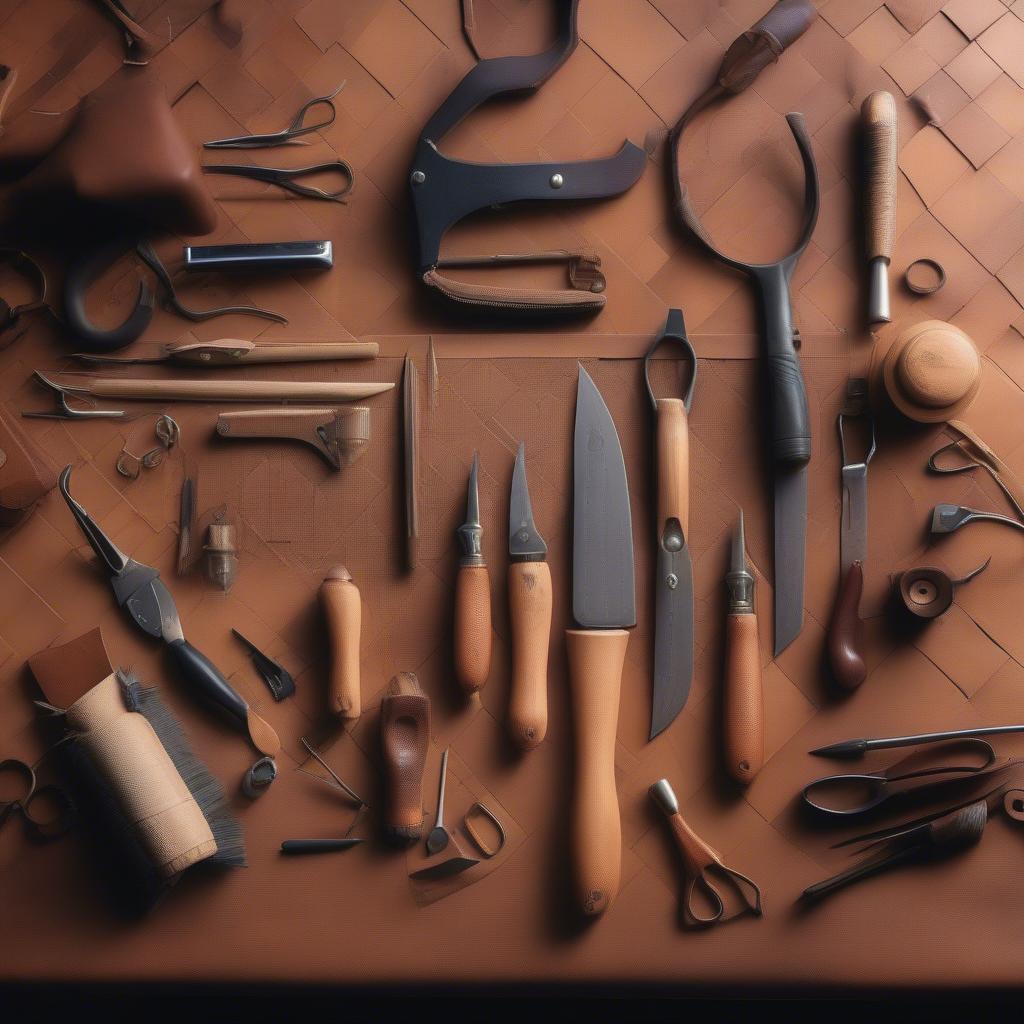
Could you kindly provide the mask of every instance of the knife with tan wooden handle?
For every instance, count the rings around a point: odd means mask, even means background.
[[[733,538],[730,570],[727,575],[728,603],[726,642],[724,716],[724,739],[726,766],[732,777],[745,786],[754,780],[764,763],[764,720],[763,691],[758,631],[755,603],[755,580],[746,563],[743,511]]]
[[[574,438],[572,616],[579,628],[566,631],[574,741],[574,782],[571,827],[575,903],[589,917],[604,912],[618,893],[621,870],[621,828],[615,774],[615,751],[621,681],[630,629],[636,623],[634,562],[629,491],[620,443],[609,410],[592,379],[580,366]]]
[[[329,707],[334,714],[343,719],[357,720],[361,713],[360,656],[361,612],[360,594],[347,569],[339,565],[330,570],[320,586],[320,599],[327,625],[331,652],[329,691]]]
[[[529,750],[540,744],[546,736],[548,713],[547,699],[549,646],[552,615],[552,591],[550,571],[546,561],[547,547],[534,522],[525,469],[525,446],[521,442],[517,453],[511,488],[509,515],[509,548],[508,593],[512,648],[512,673],[508,717],[509,734],[520,749]]]
[[[865,185],[864,190],[866,237],[866,254],[869,260],[869,284],[868,315],[869,323],[885,323],[891,320],[890,312],[888,270],[894,244],[897,179],[897,113],[894,97],[887,91],[876,91],[866,97],[861,108],[865,150]]]
[[[480,521],[479,500],[479,457],[475,453],[468,488],[466,521],[457,532],[462,551],[456,582],[454,626],[454,663],[456,675],[465,693],[471,695],[479,691],[486,683],[490,669],[492,643],[491,628],[491,601],[489,575],[482,551],[483,528]]]

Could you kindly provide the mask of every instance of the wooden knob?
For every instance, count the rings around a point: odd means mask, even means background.
[[[347,570],[341,565],[330,571],[321,585],[320,598],[327,624],[331,653],[329,685],[329,704],[331,712],[344,719],[358,719],[361,712],[360,667],[361,600],[359,592]]]

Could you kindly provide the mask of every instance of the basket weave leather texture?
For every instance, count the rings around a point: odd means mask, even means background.
[[[160,345],[216,338],[380,341],[378,362],[233,370],[231,379],[399,380],[406,350],[420,368],[420,567],[404,573],[400,389],[371,400],[371,443],[357,463],[336,474],[311,450],[257,441],[217,443],[215,406],[175,405],[183,449],[129,482],[113,466],[126,439],[142,452],[150,421],[24,424],[54,469],[75,463],[74,494],[125,551],[162,570],[189,636],[282,736],[281,777],[260,801],[235,800],[247,834],[248,870],[187,876],[144,926],[117,926],[74,838],[28,855],[19,828],[0,832],[0,977],[102,979],[637,981],[730,986],[1019,985],[1018,834],[994,820],[980,845],[948,863],[891,872],[801,914],[792,907],[802,888],[848,863],[796,810],[793,796],[828,767],[805,752],[835,739],[1021,720],[1021,540],[996,526],[977,525],[930,546],[926,522],[939,500],[1009,511],[988,475],[929,476],[924,461],[948,437],[940,426],[911,426],[885,407],[875,373],[893,338],[922,319],[950,320],[970,335],[985,359],[982,386],[966,420],[1019,476],[1024,474],[1024,182],[1024,11],[1020,4],[922,0],[825,0],[812,27],[744,93],[696,120],[682,145],[690,194],[716,244],[745,260],[775,258],[800,227],[801,170],[783,114],[804,112],[822,176],[822,217],[792,284],[812,421],[805,629],[778,661],[771,660],[771,531],[754,300],[743,277],[712,261],[674,226],[663,172],[666,128],[709,81],[729,43],[768,10],[769,1],[583,0],[578,50],[535,96],[481,108],[445,140],[446,152],[483,161],[575,160],[614,153],[625,137],[648,146],[650,166],[630,193],[602,204],[496,211],[459,225],[445,240],[451,253],[593,249],[607,278],[607,307],[592,320],[489,333],[432,301],[416,277],[406,195],[410,155],[422,124],[474,61],[455,0],[253,0],[244,5],[239,41],[185,0],[133,0],[139,21],[168,41],[144,70],[121,68],[121,35],[96,5],[70,0],[0,2],[0,61],[19,72],[1,115],[5,127],[34,110],[64,110],[114,75],[158,77],[190,141],[282,128],[305,100],[345,84],[335,122],[304,146],[257,152],[262,163],[299,167],[337,156],[352,163],[357,184],[344,205],[286,198],[257,183],[209,175],[219,219],[210,243],[331,238],[336,262],[330,274],[178,279],[189,305],[251,302],[287,313],[288,327],[232,317],[193,326],[160,309],[132,354],[154,354]],[[620,895],[596,927],[580,929],[573,912],[567,813],[571,756],[564,635],[570,608],[572,418],[579,358],[607,400],[623,444],[633,505],[638,621],[627,650],[615,756],[623,841]],[[125,620],[59,496],[51,493],[16,532],[0,537],[0,747],[6,756],[39,756],[23,660],[100,623],[112,658],[160,688],[202,758],[229,789],[252,759],[238,735],[199,706],[156,646]],[[509,839],[499,855],[425,892],[407,880],[425,854],[368,843],[338,857],[280,858],[282,838],[344,835],[355,809],[298,772],[306,735],[373,808],[357,834],[380,828],[379,700],[390,676],[413,670],[431,699],[431,744],[424,776],[424,816],[432,825],[440,752],[450,744],[446,821],[470,856],[460,817],[478,799],[501,818]],[[696,594],[696,672],[687,706],[669,730],[648,743],[653,632],[653,437],[640,360],[671,306],[681,306],[701,364],[690,424],[690,538]],[[824,633],[838,584],[839,456],[835,422],[849,374],[869,372],[879,408],[879,451],[869,470],[870,520],[864,603],[868,678],[855,694],[839,697],[823,672]],[[547,738],[520,756],[506,736],[510,650],[507,598],[507,498],[516,446],[523,439],[536,522],[548,545],[553,597]],[[721,689],[728,539],[741,506],[757,589],[766,714],[765,768],[743,794],[729,785],[722,760]],[[893,323],[872,334],[864,327],[864,266],[854,135],[863,98],[879,88],[894,93],[899,123],[897,218],[891,270]],[[667,776],[693,829],[765,892],[765,915],[694,936],[679,928],[680,867],[646,787]],[[467,703],[452,672],[452,617],[465,484],[474,449],[481,454],[481,507],[492,602],[493,664],[485,689]],[[347,566],[362,595],[362,717],[346,725],[328,713],[328,640],[316,594],[326,568]],[[212,591],[197,572],[175,577],[178,495],[185,472],[197,478],[200,524],[224,507],[239,527],[239,578],[227,596]],[[992,554],[993,563],[936,623],[908,632],[885,616],[891,573],[927,562],[960,577]],[[0,358],[0,403],[11,416],[44,402],[29,373],[60,365],[72,342],[41,316]],[[477,42],[485,55],[539,51],[551,36],[549,4],[476,0]],[[124,262],[89,293],[96,322],[116,323],[134,301],[139,274]],[[229,628],[235,627],[296,677],[297,696],[275,705]],[[933,296],[915,296],[900,285],[904,268],[925,255],[943,263],[949,281]],[[564,269],[532,268],[501,280],[557,288]],[[188,239],[161,236],[153,244],[173,270]],[[60,281],[61,252],[21,239]],[[431,336],[440,371],[434,396],[424,373]],[[672,386],[671,363],[658,359],[656,385]],[[18,282],[2,275],[0,294],[17,301]],[[1004,737],[998,751],[1020,756],[1024,745]]]

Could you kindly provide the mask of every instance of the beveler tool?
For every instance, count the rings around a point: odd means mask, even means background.
[[[630,629],[636,624],[634,562],[629,491],[621,445],[610,412],[589,374],[580,364],[574,429],[572,603],[572,617],[577,627],[566,630],[574,741],[574,786],[571,819],[571,836],[576,904],[589,917],[608,909],[618,892],[621,872],[621,825],[615,779],[615,748],[621,681]]]
[[[270,439],[293,440],[313,448],[337,471],[353,464],[366,449],[370,436],[370,409],[364,405],[335,408],[307,408],[293,407],[274,409],[242,410],[219,413],[216,425],[216,435],[226,439]]]
[[[123,554],[101,530],[88,513],[71,495],[69,488],[72,466],[67,466],[61,474],[57,485],[72,514],[100,562],[110,574],[112,587],[119,606],[125,608],[133,621],[147,635],[162,640],[168,647],[181,673],[196,690],[227,713],[230,719],[248,734],[253,744],[263,755],[275,757],[282,746],[274,728],[254,711],[224,677],[212,662],[185,639],[173,598],[155,568],[144,565]]]
[[[891,322],[888,275],[894,241],[897,188],[897,110],[893,95],[886,91],[876,91],[865,97],[861,109],[865,163],[864,213],[866,234],[865,241],[869,267],[868,322],[872,324]]]
[[[728,599],[727,608],[724,695],[724,742],[726,766],[731,776],[742,785],[751,783],[762,767],[764,760],[764,702],[758,625],[756,613],[756,581],[748,566],[745,547],[744,517],[741,509],[737,528],[732,537],[730,568],[726,578]]]
[[[697,375],[696,355],[688,339],[681,309],[671,309],[664,330],[647,351],[644,362],[645,382],[655,422],[657,481],[655,600],[655,644],[652,710],[649,739],[653,739],[673,721],[682,709],[689,694],[693,673],[694,618],[692,564],[688,545],[689,523],[689,417]],[[682,349],[683,357],[690,365],[689,382],[682,398],[656,398],[650,377],[650,363],[656,351],[670,340]]]
[[[454,624],[454,664],[456,676],[466,695],[472,695],[482,689],[489,675],[492,649],[491,622],[491,601],[489,575],[482,549],[483,529],[480,520],[479,493],[479,458],[475,452],[468,484],[466,521],[458,528],[457,534],[462,551],[456,582]]]
[[[687,882],[683,903],[684,922],[692,927],[705,927],[727,921],[747,912],[759,917],[763,914],[760,887],[748,877],[722,863],[721,856],[696,834],[681,815],[676,795],[667,779],[661,779],[649,788],[650,797],[666,817],[685,867]],[[727,915],[722,894],[712,880],[712,875],[726,883],[742,904],[741,909]],[[699,913],[694,898],[697,892],[710,909],[708,914]]]
[[[862,378],[852,378],[848,381],[845,401],[837,421],[843,463],[841,472],[842,498],[840,541],[840,584],[828,629],[827,646],[830,667],[836,682],[846,690],[856,689],[864,681],[867,671],[861,649],[863,641],[863,626],[859,611],[863,588],[863,571],[867,550],[867,484],[868,466],[876,451],[874,421],[867,407],[867,380]],[[861,459],[851,455],[847,441],[850,425],[856,421],[865,426],[867,434],[867,450]]]
[[[290,673],[281,665],[265,654],[236,629],[232,628],[232,633],[246,648],[256,670],[267,686],[275,701],[280,701],[293,695],[296,689],[294,680]]]
[[[162,346],[159,355],[151,357],[118,357],[92,353],[74,353],[72,357],[84,363],[110,365],[139,365],[162,364],[217,368],[251,365],[369,359],[377,357],[379,346],[377,342],[314,342],[256,343],[248,340],[225,338],[211,341]]]
[[[717,81],[691,104],[674,126],[669,136],[673,206],[680,221],[712,256],[749,277],[756,288],[764,324],[763,345],[769,399],[770,449],[774,467],[774,554],[775,614],[774,647],[776,656],[793,641],[802,628],[807,510],[807,469],[811,454],[811,433],[806,393],[798,355],[799,333],[793,325],[790,286],[793,273],[814,232],[819,210],[819,183],[810,136],[802,113],[790,113],[785,116],[800,153],[805,177],[803,226],[794,250],[774,263],[749,264],[720,252],[701,223],[680,176],[679,145],[686,126],[700,112],[725,96],[737,94],[750,86],[764,68],[805,31],[817,13],[809,0],[781,0],[767,15],[732,43],[720,67]]]
[[[435,823],[426,840],[426,847],[429,854],[434,855],[448,847],[450,840],[450,834],[444,823],[445,797],[446,781],[449,750],[447,747],[442,754],[438,798]]]
[[[509,505],[509,548],[508,593],[512,651],[512,677],[510,687],[508,726],[511,737],[522,750],[529,750],[540,744],[546,736],[548,717],[547,691],[548,683],[548,660],[552,613],[552,590],[550,570],[547,564],[547,546],[534,521],[526,473],[524,444],[520,442],[514,466]]]
[[[320,600],[327,626],[331,653],[329,685],[329,708],[338,717],[348,720],[359,719],[361,712],[360,643],[361,623],[361,601],[359,591],[347,569],[340,565],[330,570],[320,586]]]

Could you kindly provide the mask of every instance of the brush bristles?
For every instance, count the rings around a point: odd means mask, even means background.
[[[144,687],[128,672],[119,669],[117,675],[129,709],[141,713],[150,723],[198,805],[209,825],[217,846],[217,852],[203,862],[237,867],[246,866],[244,839],[241,826],[230,811],[221,785],[192,750],[177,719],[163,702],[155,688]]]

